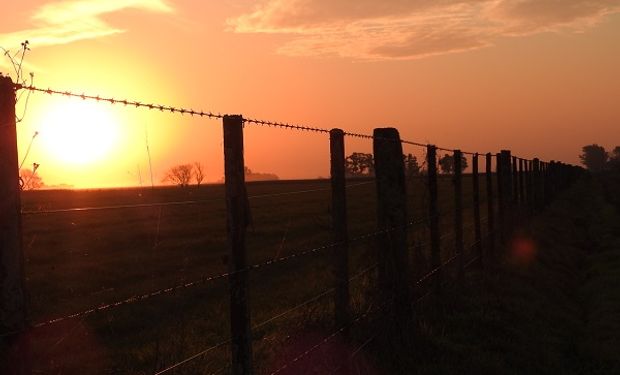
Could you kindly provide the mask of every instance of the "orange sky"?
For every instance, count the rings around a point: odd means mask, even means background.
[[[35,85],[165,104],[329,128],[340,127],[353,132],[371,133],[374,127],[396,126],[403,138],[481,152],[509,149],[520,156],[578,162],[577,156],[583,144],[598,143],[610,149],[620,143],[620,47],[620,1],[592,0],[413,0],[277,0],[251,1],[75,0],[57,1],[23,0],[4,3],[0,21],[0,46],[15,52],[22,40],[29,39],[32,50],[27,54],[25,72],[35,72]],[[42,94],[32,94],[24,121],[17,126],[22,157],[34,132],[39,131],[25,165],[40,163],[39,173],[48,185],[67,184],[79,187],[101,187],[139,184],[139,172],[145,185],[150,184],[145,136],[148,132],[155,182],[159,184],[166,170],[175,164],[199,161],[206,165],[207,181],[219,181],[223,171],[221,122],[102,104],[83,107],[78,99],[52,98]],[[329,175],[327,136],[247,126],[246,131],[246,164],[255,171],[276,173],[282,178],[311,178]],[[347,152],[372,150],[370,141],[347,141]],[[74,130],[81,125],[92,123],[104,121],[105,132]],[[69,130],[55,118],[64,118],[62,113],[71,113]],[[9,72],[7,61],[2,61],[0,71]]]

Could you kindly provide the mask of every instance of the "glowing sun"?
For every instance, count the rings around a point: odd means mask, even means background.
[[[119,139],[120,128],[118,120],[110,109],[103,103],[80,101],[66,101],[53,106],[41,116],[39,133],[40,141],[49,155],[61,162],[73,164],[87,164],[99,161],[109,156],[114,149]]]

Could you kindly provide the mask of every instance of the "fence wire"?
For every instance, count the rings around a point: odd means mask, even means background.
[[[190,108],[168,105],[152,103],[147,103],[139,100],[119,99],[113,97],[59,90],[50,88],[45,89],[32,84],[16,83],[14,86],[15,90],[25,90],[31,92],[37,92],[52,95],[77,98],[84,100],[89,100],[108,103],[147,109],[192,116],[205,117],[212,119],[222,119],[225,115],[219,112],[200,110],[195,110]],[[257,125],[261,126],[276,127],[293,130],[323,133],[328,134],[330,130],[314,126],[294,124],[274,121],[249,118],[243,118],[244,123]],[[366,139],[378,139],[372,135],[345,131],[344,134],[350,137]],[[401,143],[422,147],[428,147],[430,144],[408,140],[400,140]],[[449,152],[454,152],[456,149],[443,147],[435,146],[437,150]],[[462,151],[463,154],[473,155],[478,154],[485,154],[481,152]]]

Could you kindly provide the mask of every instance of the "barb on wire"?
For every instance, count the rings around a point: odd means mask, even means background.
[[[57,95],[69,97],[79,98],[83,100],[92,100],[100,102],[107,102],[111,104],[121,104],[126,106],[130,106],[138,108],[145,108],[151,110],[158,110],[162,112],[178,113],[182,115],[187,114],[193,116],[221,119],[225,116],[221,114],[208,111],[199,111],[191,109],[166,105],[146,103],[140,101],[123,99],[118,99],[110,97],[103,97],[99,95],[93,96],[95,95],[80,94],[68,91],[62,91],[49,88],[47,89],[40,88],[33,85],[26,85],[18,83],[14,85],[17,90],[27,90],[33,92],[38,92],[53,95]]]
[[[331,132],[327,129],[309,126],[299,125],[286,123],[269,121],[265,120],[261,120],[249,118],[243,118],[244,123],[257,125],[261,126],[276,127],[294,130],[307,131],[317,132],[322,133],[328,133]]]
[[[51,95],[57,95],[101,102],[107,102],[111,104],[121,104],[138,108],[145,108],[151,110],[158,110],[162,112],[178,113],[182,115],[187,114],[193,116],[221,119],[225,115],[209,111],[200,111],[192,109],[167,105],[147,103],[135,100],[119,99],[97,95],[81,94],[69,91],[64,91],[48,88],[46,89],[35,86],[32,78],[30,83],[22,82],[15,83],[15,90],[26,90],[30,92],[39,92]],[[330,133],[328,129],[312,126],[294,124],[250,118],[243,118],[244,123],[249,124],[253,124],[261,126],[276,127],[294,130],[324,133]],[[376,139],[373,135],[349,132],[344,131],[345,136],[366,139]],[[422,147],[428,147],[427,143],[418,142],[409,140],[401,140],[401,143]],[[439,150],[450,152],[454,152],[454,149],[436,146],[435,147]],[[478,152],[462,151],[463,154],[475,155],[476,154],[485,154]]]

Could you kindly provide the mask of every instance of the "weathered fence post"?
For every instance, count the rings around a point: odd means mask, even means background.
[[[431,252],[430,256],[431,260],[431,267],[435,272],[433,278],[433,288],[438,295],[441,291],[443,270],[441,268],[442,263],[440,250],[441,246],[440,241],[441,240],[439,222],[438,196],[437,175],[437,163],[436,146],[428,145],[427,150],[428,185],[429,193],[429,212],[430,230]]]
[[[492,256],[495,250],[495,210],[494,205],[493,182],[492,159],[493,158],[491,153],[486,153],[486,181],[487,209],[488,221],[487,225],[488,231],[488,254]]]
[[[480,208],[479,170],[478,160],[479,156],[476,152],[472,158],[472,170],[473,192],[473,204],[474,228],[475,242],[476,254],[478,258],[478,263],[483,264],[481,221]]]
[[[339,243],[334,252],[333,273],[335,284],[335,298],[334,302],[336,327],[346,327],[349,322],[350,309],[349,308],[349,287],[348,248],[347,207],[345,181],[345,156],[344,133],[341,129],[332,129],[330,132],[330,150],[331,156],[330,160],[331,180],[331,208],[333,241]]]
[[[462,152],[459,150],[454,150],[453,154],[454,164],[454,174],[453,178],[454,190],[454,198],[455,210],[454,214],[455,236],[455,251],[457,255],[458,263],[458,272],[457,276],[459,281],[464,280],[464,262],[463,229],[463,214],[462,191]]]
[[[0,334],[18,332],[24,329],[26,324],[26,310],[24,284],[24,258],[22,249],[20,185],[18,165],[19,166],[17,146],[15,109],[16,102],[14,86],[11,78],[0,76],[0,236]]]
[[[238,115],[226,115],[223,119],[226,200],[227,214],[227,231],[230,250],[229,269],[231,336],[232,365],[231,370],[233,375],[253,374],[252,359],[252,342],[251,335],[247,264],[245,240],[246,229],[249,223],[249,210],[244,173],[243,118]]]
[[[402,328],[409,326],[412,318],[410,276],[407,240],[407,224],[406,193],[403,154],[398,130],[394,128],[376,128],[374,132],[373,148],[377,191],[377,209],[378,229],[385,232],[379,237],[379,284],[382,300],[391,308],[392,318],[397,319]]]

